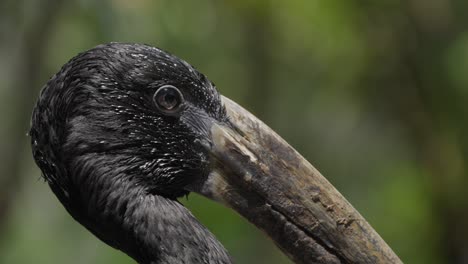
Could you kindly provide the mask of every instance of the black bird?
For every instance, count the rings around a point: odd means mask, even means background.
[[[99,46],[78,55],[63,66],[59,72],[51,78],[42,90],[33,112],[30,132],[33,156],[49,186],[72,217],[105,243],[124,252],[140,263],[232,263],[231,259],[225,249],[206,228],[176,199],[194,191],[232,207],[271,236],[282,250],[295,261],[302,263],[326,262],[331,263],[349,262],[366,256],[366,249],[379,249],[380,237],[370,231],[372,242],[360,244],[342,235],[345,230],[367,230],[366,222],[346,209],[347,203],[319,173],[286,143],[252,115],[233,102],[218,93],[213,83],[186,62],[164,51],[147,45],[113,43]],[[347,222],[347,217],[355,217]]]

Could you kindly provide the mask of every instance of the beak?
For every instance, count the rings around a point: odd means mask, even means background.
[[[365,220],[347,201],[316,169],[285,141],[260,120],[230,99],[222,97],[230,121],[228,125],[216,123],[211,125],[211,144],[207,145],[212,157],[211,173],[197,191],[201,194],[224,204],[233,209],[268,234],[283,251],[287,255],[297,263],[401,263],[399,259],[382,239]]]

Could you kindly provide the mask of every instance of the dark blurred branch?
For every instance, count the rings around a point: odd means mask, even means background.
[[[416,9],[425,7],[404,5],[402,12],[394,13],[388,12],[384,15],[366,4],[367,26],[376,28],[368,36],[374,37],[384,30],[393,37],[391,45],[379,43],[386,48],[378,51],[377,61],[372,64],[382,70],[369,69],[367,78],[363,87],[371,88],[365,91],[367,97],[365,101],[379,104],[371,106],[393,117],[400,122],[415,150],[415,155],[421,165],[431,175],[433,215],[440,229],[441,240],[438,245],[448,263],[465,263],[468,259],[468,208],[464,199],[467,180],[463,173],[467,171],[466,164],[463,160],[459,137],[468,133],[466,125],[456,124],[456,128],[447,126],[447,121],[458,117],[463,120],[463,106],[466,102],[459,99],[450,83],[442,65],[444,54],[460,33],[453,21],[446,21],[447,25],[430,28],[431,25],[423,25],[416,16],[425,11]],[[368,42],[379,46],[378,40],[372,39]],[[453,161],[459,159],[463,162]]]
[[[250,110],[258,116],[266,114],[268,102],[272,95],[270,84],[271,71],[270,50],[271,45],[270,41],[272,32],[271,20],[272,18],[270,3],[269,1],[260,1],[251,5],[255,6],[242,11],[244,29],[244,49],[246,53],[247,62],[245,64],[248,68],[249,87],[248,96],[246,99]]]
[[[45,47],[49,44],[48,40],[52,26],[55,22],[65,1],[61,0],[49,0],[47,1],[41,1],[40,10],[37,11],[37,16],[30,25],[26,27],[21,38],[23,44],[18,53],[18,67],[15,73],[14,80],[15,78],[14,97],[12,100],[16,104],[10,104],[16,108],[8,110],[12,113],[15,113],[15,120],[12,120],[6,144],[7,148],[2,150],[3,154],[3,164],[0,173],[3,177],[0,187],[0,231],[4,226],[8,216],[8,211],[21,182],[20,173],[24,143],[30,139],[26,136],[29,126],[30,115],[36,96],[31,95],[37,93],[40,86],[39,82],[42,67],[44,64]],[[22,1],[14,1],[15,5],[23,5]],[[13,36],[9,39],[18,39]]]

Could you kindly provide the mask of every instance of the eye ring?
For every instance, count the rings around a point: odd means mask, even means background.
[[[175,86],[169,85],[163,85],[154,93],[153,100],[158,109],[162,112],[169,115],[178,113],[183,107],[184,99],[182,93]]]

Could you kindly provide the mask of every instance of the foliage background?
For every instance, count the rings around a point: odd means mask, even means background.
[[[166,49],[191,63],[215,82],[222,93],[243,105],[267,123],[295,147],[323,173],[367,219],[406,263],[468,263],[468,201],[466,197],[468,156],[468,118],[468,0],[369,0],[353,1],[325,0],[258,1],[236,0],[214,1],[126,0],[1,0],[0,5],[0,231],[0,263],[133,263],[131,259],[105,245],[72,220],[42,181],[31,157],[27,133],[31,110],[41,86],[71,57],[100,43],[113,41],[146,43]],[[230,210],[192,194],[185,203],[196,215],[224,244],[239,263],[290,263],[266,237]]]

